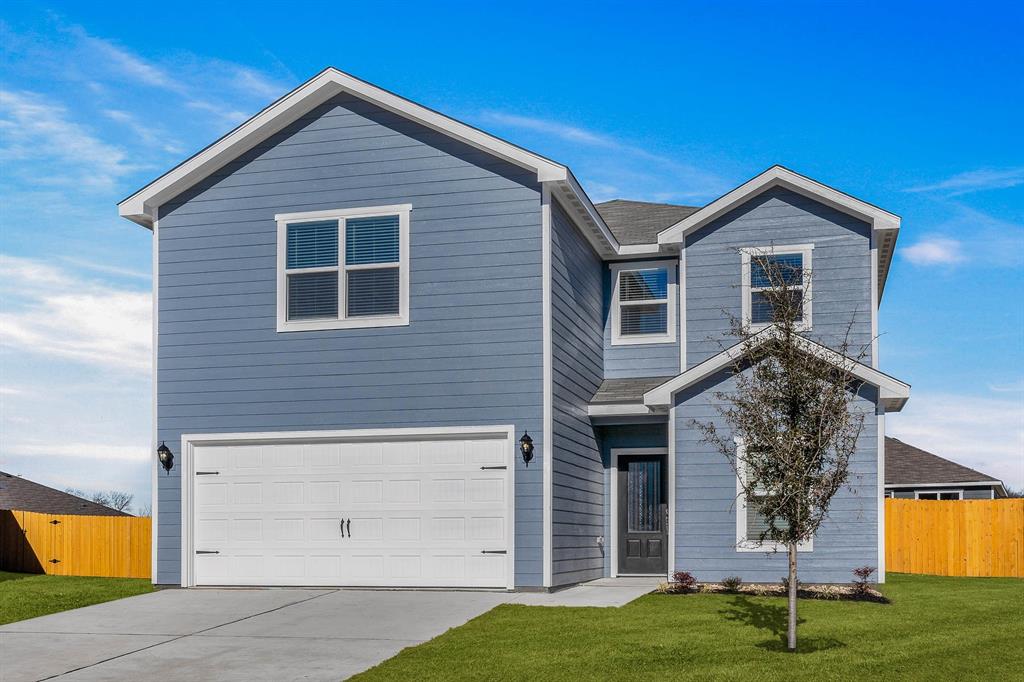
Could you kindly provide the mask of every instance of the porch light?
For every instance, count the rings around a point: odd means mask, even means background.
[[[527,468],[533,457],[534,449],[533,440],[525,430],[523,435],[519,441],[522,458]]]
[[[171,450],[166,445],[162,440],[160,445],[157,449],[157,456],[160,463],[164,468],[168,475],[173,465],[174,456]]]

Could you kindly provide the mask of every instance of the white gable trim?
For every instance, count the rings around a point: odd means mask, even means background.
[[[120,202],[118,206],[120,215],[148,228],[152,226],[156,208],[204,178],[337,94],[346,92],[534,172],[539,182],[568,180],[569,174],[566,167],[331,67],[316,76],[272,104],[213,144]]]
[[[658,245],[681,244],[685,242],[685,237],[753,197],[774,187],[782,187],[807,197],[866,222],[872,226],[872,248],[878,248],[880,257],[877,276],[878,294],[879,299],[886,279],[901,221],[900,217],[777,164],[658,234]]]
[[[741,342],[689,369],[672,379],[644,394],[643,401],[646,406],[670,406],[675,393],[733,364],[753,347],[758,346],[780,334],[777,327],[773,326],[756,334],[748,342]],[[827,347],[803,337],[797,337],[797,342],[801,349],[851,373],[855,377],[879,389],[879,399],[885,406],[887,412],[900,411],[910,396],[910,386],[873,368],[846,357]]]

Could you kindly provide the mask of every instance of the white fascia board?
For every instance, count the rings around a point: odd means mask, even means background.
[[[781,186],[872,224],[875,229],[882,230],[899,229],[900,217],[780,166],[776,165],[731,191],[658,234],[659,244],[680,242],[688,234],[727,212],[751,197],[775,186]]]
[[[997,480],[984,480],[980,481],[970,481],[937,483],[907,483],[885,484],[885,489],[916,488],[940,488],[959,487],[982,486],[995,486],[1002,487],[1002,482]]]
[[[119,214],[146,227],[151,227],[156,208],[299,118],[313,108],[342,92],[346,92],[524,168],[536,172],[539,182],[564,180],[570,175],[566,167],[418,104],[333,68],[328,68],[274,103],[205,149],[119,203]]]
[[[683,243],[686,236],[741,204],[750,198],[776,186],[780,186],[807,197],[871,224],[874,242],[883,245],[880,252],[881,260],[878,275],[878,294],[880,298],[891,261],[895,239],[900,227],[900,217],[777,164],[658,234],[658,243],[662,245]]]
[[[731,365],[751,349],[779,335],[778,327],[772,326],[710,358],[644,394],[644,404],[649,406],[670,405],[675,393]],[[887,412],[899,411],[910,397],[910,386],[875,369],[842,355],[834,350],[798,335],[796,342],[801,349],[851,373],[855,377],[879,389],[879,400],[885,404]]]
[[[618,416],[630,416],[655,414],[655,411],[649,406],[639,403],[624,403],[620,404],[610,403],[608,404],[592,404],[588,406],[588,415],[593,417]]]

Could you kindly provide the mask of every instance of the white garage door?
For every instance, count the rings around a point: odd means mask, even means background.
[[[387,441],[195,445],[192,450],[194,478],[194,585],[454,586],[505,587],[509,582],[506,553],[509,549],[508,439],[504,438],[435,438]]]

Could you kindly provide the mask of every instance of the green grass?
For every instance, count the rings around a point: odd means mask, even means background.
[[[0,625],[85,606],[150,592],[154,589],[150,581],[146,579],[57,576],[14,573],[0,571]]]
[[[784,652],[786,605],[785,599],[734,595],[648,595],[622,608],[561,608],[503,605],[420,646],[409,648],[354,679],[364,682],[377,680],[490,679],[510,680],[673,679],[725,680],[880,679],[1011,679],[1024,669],[1024,581],[1016,579],[952,578],[890,574],[883,590],[892,604],[800,600],[799,654]]]

